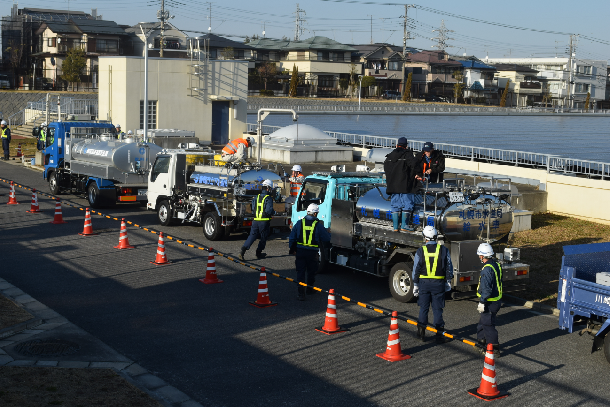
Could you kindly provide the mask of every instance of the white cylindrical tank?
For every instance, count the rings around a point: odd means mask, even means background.
[[[150,159],[161,152],[162,148],[154,144],[150,144],[136,143],[131,140],[108,140],[84,139],[73,144],[71,154],[71,159],[100,165],[112,166],[125,173],[134,173],[141,169],[146,169],[148,165],[147,159]]]

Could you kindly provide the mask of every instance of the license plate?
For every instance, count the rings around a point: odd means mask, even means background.
[[[463,193],[459,192],[449,192],[449,198],[451,203],[465,202],[464,201],[464,197]]]
[[[147,189],[142,189],[138,190],[138,195],[141,196],[147,196]]]

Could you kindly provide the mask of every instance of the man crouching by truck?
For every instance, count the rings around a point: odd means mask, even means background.
[[[317,218],[319,211],[318,205],[314,204],[310,204],[307,209],[307,215],[293,226],[289,239],[289,254],[296,254],[296,259],[295,263],[297,274],[297,281],[312,286],[315,282],[315,275],[319,265],[319,244],[326,242],[330,242],[331,235]],[[305,294],[314,294],[313,288],[299,285],[297,299],[301,301],[305,300]]]

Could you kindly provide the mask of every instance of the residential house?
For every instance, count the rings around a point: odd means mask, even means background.
[[[159,57],[161,44],[161,28],[159,22],[147,22],[134,25],[125,29],[128,36],[127,42],[130,46],[124,55],[137,56],[144,56],[144,51],[145,35],[148,35],[149,49],[148,57]],[[188,35],[170,23],[165,23],[163,34],[163,45],[164,57],[169,58],[187,58],[188,42]]]
[[[71,49],[81,49],[85,52],[86,64],[85,69],[80,81],[84,83],[87,88],[94,89],[98,88],[98,56],[122,55],[123,51],[123,41],[126,36],[126,32],[113,21],[85,19],[70,19],[66,21],[48,21],[43,23],[35,33],[38,38],[37,44],[32,55],[37,64],[42,68],[41,75],[49,79],[48,84],[53,83],[54,88],[67,86],[66,80],[61,78],[63,62]]]
[[[489,58],[486,62],[492,65],[499,64],[515,64],[531,68],[537,71],[536,77],[547,87],[543,92],[548,92],[554,106],[570,106],[578,108],[583,108],[588,92],[590,92],[590,103],[594,104],[606,99],[606,79],[608,64],[606,60],[595,60],[575,58],[563,58]]]
[[[454,71],[461,71],[463,67],[462,63],[453,59],[444,51],[423,51],[407,56],[405,67],[406,73],[412,73],[412,82],[411,93],[413,97],[420,98],[427,94],[443,96],[453,99],[453,85],[457,82],[454,76]]]
[[[474,103],[495,105],[499,105],[497,81],[494,80],[494,75],[496,71],[495,67],[485,64],[473,56],[465,57],[454,56],[451,58],[458,61],[462,64],[465,84],[463,94],[464,99]]]
[[[497,71],[494,78],[498,81],[498,91],[500,95],[505,91],[507,80],[510,80],[506,102],[506,107],[514,106],[519,107],[531,106],[536,102],[541,102],[542,98],[542,87],[541,83],[537,77],[538,71],[529,67],[515,64],[498,64],[494,64]]]
[[[362,44],[350,45],[357,50],[352,55],[352,60],[356,61],[362,64],[362,75],[376,77],[376,86],[380,91],[387,90],[391,90],[402,91],[401,84],[404,79],[403,58],[402,47],[382,43],[374,44]],[[407,48],[407,53],[413,53],[417,52],[414,48]]]
[[[256,39],[247,44],[255,49],[255,56],[256,66],[266,62],[272,62],[282,71],[291,72],[296,65],[299,74],[303,74],[303,84],[304,95],[321,97],[339,95],[340,89],[340,79],[344,79],[343,83],[345,86],[353,69],[357,74],[361,72],[360,63],[352,64],[351,55],[357,50],[349,45],[345,45],[325,37],[317,36],[301,41],[281,40],[265,38]],[[280,84],[278,90],[284,94],[288,92],[287,84]],[[259,83],[257,88],[250,87],[251,92],[262,88]]]
[[[208,49],[210,59],[233,60],[254,60],[256,53],[254,48],[241,42],[234,41],[224,37],[209,33],[196,38],[199,42],[201,49]],[[254,61],[249,66],[254,69]]]

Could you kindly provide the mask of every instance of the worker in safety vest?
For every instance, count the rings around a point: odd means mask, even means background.
[[[449,251],[444,245],[437,242],[438,231],[432,226],[427,226],[421,231],[426,241],[425,245],[417,250],[414,259],[413,279],[414,283],[414,296],[418,296],[418,304],[420,308],[418,323],[418,338],[424,342],[430,304],[432,308],[434,317],[434,326],[437,330],[436,337],[436,343],[444,343],[448,339],[443,335],[444,331],[443,311],[445,304],[445,292],[451,290],[451,280],[453,276],[453,267]]]
[[[270,233],[270,222],[274,213],[272,192],[273,184],[271,180],[267,179],[262,184],[262,191],[252,202],[252,208],[255,216],[251,226],[250,234],[241,249],[239,257],[242,261],[245,261],[244,256],[256,239],[260,239],[256,252],[257,259],[263,259],[267,254],[262,252],[265,248],[267,239]]]
[[[229,163],[240,163],[246,161],[247,157],[247,151],[248,147],[252,147],[252,139],[248,137],[247,139],[239,138],[235,139],[226,144],[221,153],[222,161]]]
[[[47,128],[47,122],[43,122],[40,127],[40,130],[38,136],[38,144],[37,148],[38,150],[42,150],[46,148]]]
[[[307,209],[307,215],[295,224],[292,229],[289,238],[289,254],[296,254],[296,258],[295,263],[297,275],[297,281],[312,286],[315,282],[315,275],[319,266],[319,247],[322,242],[330,242],[331,235],[317,218],[319,211],[318,205],[311,203]],[[314,294],[314,288],[298,285],[298,300],[302,301],[305,300],[305,294]]]
[[[120,124],[115,126],[117,137],[118,140],[122,139],[125,135],[125,133],[121,131],[121,127]]]
[[[299,165],[294,165],[292,168],[292,173],[289,179],[290,181],[290,196],[297,196],[300,188],[305,178],[302,172],[302,167]]]
[[[445,164],[445,155],[440,151],[434,149],[434,144],[431,142],[426,142],[423,147],[421,152],[417,159],[418,166],[417,171],[418,177],[420,177],[423,182],[436,183],[442,183],[444,178]]]
[[[11,132],[9,128],[7,127],[7,123],[4,119],[0,123],[0,137],[2,140],[2,145],[4,154],[2,158],[2,159],[7,160],[9,159],[9,146],[11,139]]]
[[[482,352],[485,353],[486,344],[493,344],[494,354],[500,356],[498,333],[495,326],[496,322],[496,316],[501,306],[501,300],[503,291],[502,272],[501,266],[494,256],[494,252],[490,244],[486,243],[481,243],[477,250],[477,254],[484,265],[480,274],[479,283],[477,289],[477,294],[479,301],[477,308],[480,314],[480,319],[477,328],[477,337],[478,341],[483,347]]]

